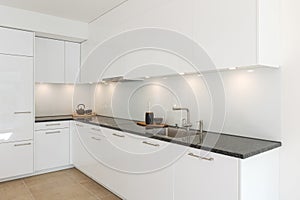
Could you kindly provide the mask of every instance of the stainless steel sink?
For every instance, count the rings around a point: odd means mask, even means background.
[[[146,132],[157,136],[171,139],[178,140],[183,142],[192,143],[197,137],[200,144],[203,140],[203,132],[201,136],[201,134],[195,130],[191,130],[187,131],[186,129],[171,127],[167,127],[169,128],[155,128],[147,129]],[[198,139],[201,138],[201,141]]]

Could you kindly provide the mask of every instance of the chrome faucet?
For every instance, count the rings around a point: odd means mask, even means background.
[[[172,109],[175,111],[181,111],[183,110],[187,112],[187,117],[186,121],[185,119],[181,120],[183,121],[183,128],[184,126],[187,130],[188,132],[191,126],[192,128],[192,125],[190,121],[190,112],[188,108],[180,108],[175,106],[174,105]]]

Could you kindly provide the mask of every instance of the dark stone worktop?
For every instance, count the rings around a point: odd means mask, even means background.
[[[281,146],[281,142],[264,140],[260,139],[244,137],[226,134],[221,133],[205,132],[205,139],[203,143],[199,145],[199,136],[194,136],[192,142],[187,142],[182,140],[182,138],[170,138],[155,134],[151,133],[144,127],[136,125],[136,121],[102,116],[95,116],[97,117],[85,118],[77,118],[73,120],[81,122],[95,125],[113,129],[127,132],[138,135],[169,142],[192,147],[194,148],[206,150],[217,153],[229,156],[238,158],[245,159],[258,154],[277,148]],[[46,118],[36,118],[36,122],[44,122]],[[65,117],[58,116],[57,120],[66,120],[69,118]],[[49,120],[54,121],[56,117],[50,117]]]

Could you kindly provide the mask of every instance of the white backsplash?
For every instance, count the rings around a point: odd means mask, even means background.
[[[87,108],[91,108],[91,100],[90,85],[85,84],[83,85],[77,85],[75,86],[71,84],[35,84],[35,116],[42,116],[65,115],[70,115],[75,109],[78,104],[81,103],[86,104]]]
[[[242,70],[221,72],[220,74],[224,85],[225,95],[225,100],[221,89],[217,83],[216,73],[205,74],[205,78],[196,76],[185,77],[185,79],[178,77],[169,77],[166,79],[150,79],[140,82],[129,82],[94,85],[91,92],[94,93],[92,103],[97,113],[102,115],[133,119],[144,120],[144,114],[148,109],[148,103],[150,102],[150,110],[154,112],[156,117],[164,117],[167,124],[177,124],[181,125],[181,119],[186,117],[185,112],[171,111],[174,104],[190,108],[192,124],[196,127],[196,121],[200,120],[204,120],[204,126],[206,130],[217,131],[240,135],[276,140],[280,139],[280,81],[280,70],[263,68],[252,71]],[[209,91],[206,84],[209,84]],[[214,93],[214,98],[210,97]]]

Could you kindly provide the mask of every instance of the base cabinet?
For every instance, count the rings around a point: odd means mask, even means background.
[[[238,186],[239,182],[238,177],[238,159],[212,153],[205,151],[194,149],[190,149],[182,158],[175,163],[174,186],[174,200],[183,200],[181,199],[196,200],[202,199],[209,200],[238,200]]]
[[[129,133],[99,127],[78,122],[74,122],[73,131],[72,130],[73,158],[74,166],[122,198],[128,200],[181,200],[185,199],[192,200],[248,200],[252,199],[261,200],[278,200],[278,181],[278,150],[269,151],[247,159],[241,159],[201,150],[134,135]],[[260,195],[256,195],[256,191],[260,191]]]
[[[35,123],[35,138],[34,142],[35,146],[34,155],[34,166],[35,172],[45,171],[63,167],[70,165],[70,121],[62,121],[58,122],[47,122]]]
[[[1,160],[0,171],[0,180],[17,176],[33,173],[33,143],[30,139],[30,141],[17,142],[13,143],[4,143],[0,144],[0,156]]]
[[[70,153],[69,148],[70,150],[69,140],[70,142],[69,135],[69,129],[56,129],[52,130],[44,130],[35,132],[35,170],[37,171],[49,169],[59,167],[65,166],[70,164]]]

